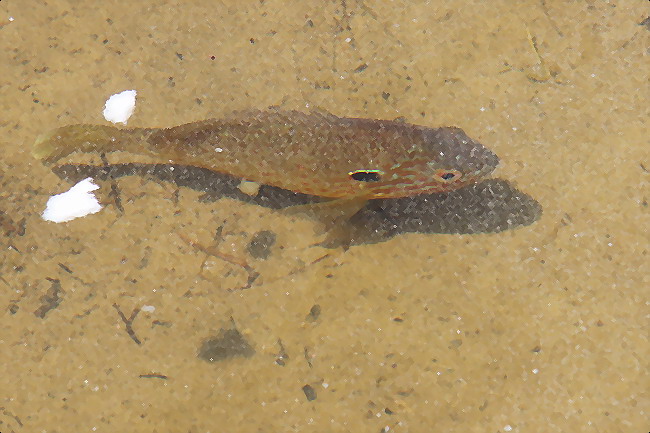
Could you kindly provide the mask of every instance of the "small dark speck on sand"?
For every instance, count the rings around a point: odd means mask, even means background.
[[[254,355],[255,351],[241,333],[236,329],[221,329],[215,337],[210,337],[203,342],[199,350],[198,357],[210,362],[214,362],[236,357],[250,357]]]
[[[368,65],[364,63],[360,65],[354,70],[355,73],[359,73],[364,71],[368,66]]]
[[[311,307],[311,308],[308,315],[306,316],[306,320],[310,322],[312,322],[316,321],[319,317],[321,313],[321,309],[320,305],[316,304]]]
[[[462,344],[462,340],[460,339],[455,339],[450,341],[450,345],[449,348],[453,348],[455,349],[459,348]]]
[[[642,26],[643,26],[648,30],[650,30],[650,16],[648,17],[647,17],[642,21],[638,24]]]
[[[317,395],[315,390],[312,386],[308,385],[306,385],[302,387],[302,389],[308,401],[312,401],[316,399]]]

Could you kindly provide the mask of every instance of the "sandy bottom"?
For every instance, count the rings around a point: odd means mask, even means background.
[[[647,3],[638,1],[453,2],[305,1],[289,6],[281,1],[33,1],[0,3],[0,146],[0,318],[0,432],[521,432],[647,432],[649,405],[647,304],[650,284],[648,94],[647,59],[650,36]],[[277,105],[289,109],[323,109],[341,116],[397,118],[428,126],[457,125],[498,154],[503,162],[493,178],[452,194],[376,202],[352,219],[354,241],[349,249],[321,247],[322,234],[314,221],[278,210],[307,198],[266,187],[254,199],[238,193],[236,180],[191,167],[147,166],[129,154],[110,154],[110,167],[95,168],[80,164],[101,164],[98,155],[72,155],[64,167],[47,168],[28,153],[35,136],[64,124],[105,122],[100,114],[107,96],[126,89],[138,89],[138,104],[129,126],[168,126],[222,115],[232,110]],[[89,174],[97,180],[105,208],[97,214],[61,225],[40,219],[47,198]]]

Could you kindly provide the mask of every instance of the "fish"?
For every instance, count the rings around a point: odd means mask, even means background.
[[[203,120],[166,128],[121,128],[105,125],[79,124],[60,127],[36,138],[31,154],[48,166],[75,152],[91,152],[102,153],[120,151],[149,157],[156,163],[174,164],[204,168],[245,180],[327,199],[352,200],[361,204],[368,200],[400,198],[417,195],[448,192],[476,182],[491,174],[500,162],[497,155],[456,127],[427,127],[396,120],[339,117],[330,113],[317,111],[309,112],[276,109],[235,111],[221,118]]]

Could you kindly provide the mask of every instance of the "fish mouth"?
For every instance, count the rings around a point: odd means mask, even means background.
[[[483,148],[481,156],[478,163],[479,167],[475,170],[471,172],[473,178],[478,179],[488,176],[493,173],[498,166],[500,162],[500,160],[498,156],[487,148]]]
[[[486,163],[486,167],[489,167],[490,171],[490,173],[496,169],[500,163],[500,158],[493,152],[487,149],[486,150],[487,155],[486,158],[487,162]]]
[[[495,171],[496,167],[490,166],[485,166],[485,167],[470,173],[471,174],[467,177],[467,181],[471,183],[472,182],[476,182],[488,177]]]

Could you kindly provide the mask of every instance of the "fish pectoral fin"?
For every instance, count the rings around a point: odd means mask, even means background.
[[[362,209],[368,201],[368,198],[364,196],[356,196],[354,197],[333,199],[328,201],[310,204],[292,206],[281,210],[280,212],[286,215],[301,215],[315,220],[322,225],[322,230],[325,235],[325,239],[315,245],[331,248],[342,247],[347,250],[352,243],[352,235],[353,231],[351,226],[350,219]]]
[[[303,215],[315,219],[324,224],[326,231],[339,223],[344,222],[348,220],[362,209],[368,201],[368,198],[363,196],[357,196],[353,197],[339,198],[322,202],[299,205],[288,207],[280,211],[286,215]]]

